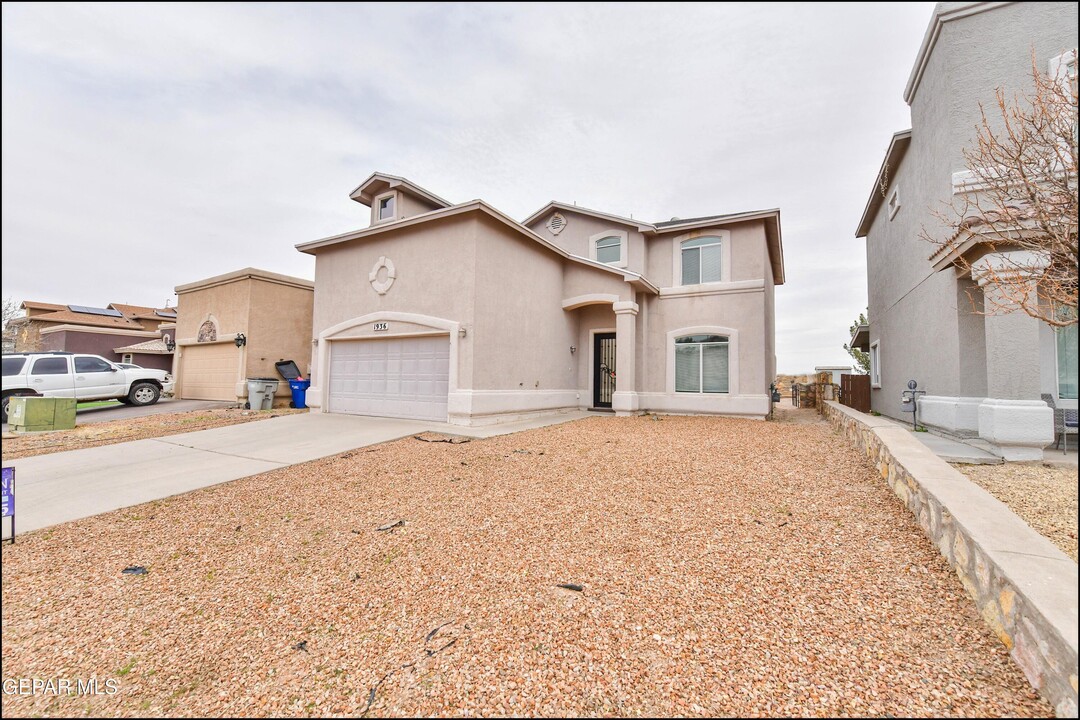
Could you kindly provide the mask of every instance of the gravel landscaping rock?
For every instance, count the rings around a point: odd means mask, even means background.
[[[1006,463],[1001,465],[987,466],[954,465],[954,467],[1000,500],[1038,532],[1050,540],[1075,562],[1077,558],[1078,502],[1077,469],[1037,464]]]
[[[821,422],[769,422],[703,417],[601,417],[463,444],[425,443],[410,438],[27,534],[3,550],[3,678],[108,678],[120,682],[116,695],[4,697],[4,715],[361,715],[578,715],[1041,716],[1051,715],[983,622],[946,563],[867,462]],[[147,576],[120,575],[130,565],[146,566]],[[375,529],[399,518],[408,520],[392,532]]]
[[[237,408],[224,408],[162,414],[127,419],[84,424],[70,430],[25,434],[5,434],[2,445],[2,458],[7,460],[150,438],[159,437],[273,418],[288,414],[309,412],[303,409],[278,409],[262,411],[245,410]]]

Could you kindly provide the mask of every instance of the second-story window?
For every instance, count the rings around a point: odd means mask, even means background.
[[[391,194],[390,196],[384,197],[378,200],[378,213],[377,217],[380,221],[392,219],[394,216],[395,197]]]
[[[722,241],[720,237],[706,236],[681,242],[681,285],[692,285],[721,281],[721,264],[722,256],[721,249]]]
[[[603,263],[617,263],[621,261],[621,238],[617,236],[609,236],[596,240],[596,261]]]

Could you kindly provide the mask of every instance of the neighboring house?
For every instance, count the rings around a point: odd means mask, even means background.
[[[583,408],[636,412],[711,413],[764,418],[770,411],[769,385],[774,376],[774,286],[785,281],[779,211],[773,210],[651,223],[553,202],[519,223],[480,199],[454,205],[403,178],[375,172],[350,197],[372,209],[368,228],[298,245],[298,249],[317,258],[311,386],[306,402],[325,412],[428,419],[468,425],[494,423],[513,417]]]
[[[1075,79],[1075,49],[1077,45],[1077,3],[938,3],[903,96],[911,109],[911,129],[894,134],[855,235],[866,239],[870,326],[857,329],[852,345],[871,353],[872,409],[895,418],[901,417],[901,394],[911,379],[927,394],[919,399],[919,421],[925,425],[963,437],[979,437],[1005,459],[1038,459],[1052,439],[1053,416],[1042,396],[1075,409],[1077,401],[1076,326],[1060,333],[1020,312],[995,316],[976,313],[984,293],[996,291],[959,271],[952,259],[919,237],[921,229],[942,227],[933,213],[969,190],[963,150],[972,144],[982,104],[989,115],[996,110],[995,88],[1002,87],[1009,95],[1031,89],[1032,52],[1039,69],[1056,73],[1064,58],[1072,58],[1071,71]]]
[[[26,315],[10,320],[8,324],[14,341],[13,352],[59,351],[96,354],[116,362],[132,362],[148,367],[169,370],[172,364],[171,351],[166,348],[171,342],[170,327],[175,322],[176,308],[155,308],[114,303],[103,308],[75,305],[62,305],[25,300],[20,306]],[[155,341],[154,350],[129,350],[129,346],[140,345]]]
[[[853,370],[852,366],[815,366],[815,375],[819,375],[822,373],[828,373],[830,377],[830,382],[837,385],[841,385],[841,375],[846,374],[853,374]]]
[[[178,398],[242,402],[247,396],[246,378],[280,378],[274,363],[281,360],[294,360],[304,373],[311,353],[313,286],[312,281],[251,268],[241,270],[175,287],[180,309],[176,323],[176,348],[174,364],[175,394]],[[281,381],[276,396],[284,403],[290,394],[288,383]]]
[[[171,371],[172,369],[175,346],[171,338],[175,331],[175,330],[163,333],[164,337],[158,338],[120,347],[113,348],[113,353],[121,358],[118,362],[135,364],[141,367],[161,369]],[[170,328],[176,328],[173,324]]]

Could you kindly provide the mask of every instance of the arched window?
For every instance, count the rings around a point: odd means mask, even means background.
[[[675,392],[698,393],[727,393],[729,385],[728,357],[729,341],[728,336],[703,334],[677,337],[675,341]]]
[[[681,285],[692,285],[721,281],[722,261],[722,255],[721,251],[722,239],[716,236],[706,236],[683,241],[681,245]]]
[[[595,255],[598,262],[609,264],[616,263],[622,261],[621,252],[622,239],[617,236],[606,236],[595,241]]]

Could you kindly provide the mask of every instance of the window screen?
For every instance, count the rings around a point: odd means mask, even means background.
[[[721,278],[721,237],[702,237],[681,242],[682,276],[682,285],[689,285],[712,282],[719,282]]]
[[[727,393],[729,389],[728,337],[717,335],[695,335],[679,337],[675,342],[675,392],[706,393]]]
[[[621,259],[621,239],[616,236],[609,236],[596,241],[596,260],[603,263],[608,263],[619,262]]]

